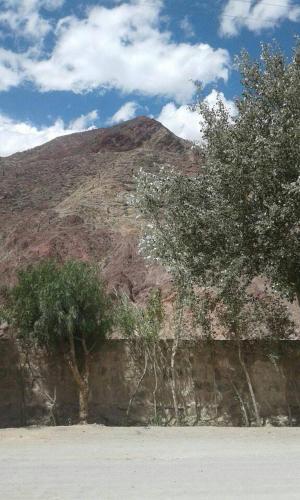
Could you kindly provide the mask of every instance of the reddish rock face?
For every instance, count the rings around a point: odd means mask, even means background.
[[[146,266],[137,249],[139,231],[134,213],[125,200],[134,187],[133,177],[141,167],[150,170],[158,169],[158,165],[169,164],[188,173],[196,168],[198,160],[189,143],[178,138],[156,121],[145,117],[140,117],[111,128],[94,130],[59,138],[39,147],[0,160],[0,281],[7,284],[14,282],[16,269],[43,258],[52,257],[62,261],[73,258],[100,263],[109,289],[124,289],[134,300],[143,301],[152,286],[161,286],[166,296],[170,291],[170,280],[166,273],[157,270],[155,266]]]

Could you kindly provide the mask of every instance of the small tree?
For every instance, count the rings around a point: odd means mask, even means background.
[[[259,339],[276,341],[290,338],[295,332],[296,326],[282,300],[274,295],[265,295],[258,298],[250,294],[237,282],[231,279],[221,291],[214,289],[204,289],[196,294],[190,294],[191,306],[194,312],[195,325],[201,325],[203,334],[207,339],[216,338],[222,333],[236,344],[239,360],[248,388],[255,418],[256,425],[261,426],[261,420],[258,405],[247,365],[244,359],[241,340],[250,340]],[[246,425],[249,425],[249,420],[240,394],[239,397]]]
[[[80,423],[86,423],[88,414],[90,360],[93,353],[98,350],[111,326],[111,307],[102,284],[99,280],[94,267],[83,262],[69,261],[61,266],[52,261],[45,261],[35,266],[19,272],[17,285],[11,290],[8,311],[11,323],[17,327],[19,335],[26,342],[35,343],[50,350],[62,350],[71,370],[79,391],[79,417]]]
[[[236,101],[238,113],[233,117],[229,115],[221,100],[213,110],[203,101],[197,106],[203,118],[204,155],[205,159],[198,175],[191,177],[183,176],[166,168],[158,175],[143,172],[139,178],[136,202],[148,224],[142,245],[146,253],[162,262],[182,281],[200,286],[216,286],[221,287],[233,278],[248,283],[256,276],[262,274],[268,277],[275,289],[283,295],[300,300],[300,82],[300,44],[298,43],[291,61],[287,62],[283,54],[271,47],[263,46],[260,62],[251,61],[247,53],[243,53],[239,61],[244,93]]]

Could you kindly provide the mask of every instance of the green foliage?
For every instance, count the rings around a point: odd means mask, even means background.
[[[44,261],[35,266],[26,269],[19,272],[17,285],[11,290],[8,310],[10,320],[17,328],[21,337],[26,341],[36,341],[39,345],[49,348],[56,348],[68,342],[71,336],[76,346],[80,349],[83,339],[89,350],[95,350],[111,327],[111,313],[109,301],[105,294],[103,286],[97,277],[96,270],[86,262],[68,261],[60,267],[55,261]]]
[[[190,294],[191,300],[191,306],[196,327],[200,325],[202,330],[203,337],[210,338],[217,338],[222,334],[231,339],[265,339],[280,340],[292,338],[295,333],[296,326],[290,315],[286,306],[278,296],[263,294],[257,297],[240,288],[236,283],[219,292],[215,289],[206,289],[197,294]]]
[[[119,307],[117,308],[116,319],[115,321],[121,333],[128,339],[137,339],[145,341],[148,345],[158,340],[164,317],[164,313],[161,298],[161,294],[159,290],[153,290],[150,294],[147,303],[145,307],[139,307],[135,304],[131,302],[127,296],[123,295],[120,300]]]
[[[236,103],[238,113],[233,117],[229,115],[220,99],[216,107],[212,109],[203,101],[197,107],[204,120],[203,128],[205,163],[198,175],[189,177],[176,173],[168,168],[163,168],[159,175],[141,172],[138,182],[136,204],[147,223],[145,235],[141,245],[146,255],[158,260],[169,268],[180,284],[217,287],[224,290],[233,279],[243,291],[253,277],[262,274],[270,279],[273,287],[283,295],[291,298],[300,297],[300,136],[300,61],[297,55],[288,63],[281,52],[269,46],[263,46],[260,63],[251,61],[247,53],[243,53],[238,61],[242,77],[243,93]],[[295,54],[299,53],[300,43],[295,47]]]

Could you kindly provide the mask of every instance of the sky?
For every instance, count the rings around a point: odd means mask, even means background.
[[[196,97],[196,82],[202,82],[203,96],[212,107],[216,103],[218,92],[231,113],[236,113],[234,100],[241,92],[239,77],[234,65],[234,58],[245,47],[253,58],[259,58],[261,42],[270,42],[275,39],[290,58],[295,35],[300,35],[300,0],[64,0],[0,0],[0,156],[5,156],[34,147],[58,136],[99,127],[111,126],[139,115],[145,115],[155,118],[179,136],[194,141],[200,141],[199,115],[190,108]]]

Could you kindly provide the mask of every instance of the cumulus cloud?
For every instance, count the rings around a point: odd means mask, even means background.
[[[136,112],[138,107],[137,103],[133,101],[130,101],[126,103],[109,119],[107,123],[111,125],[120,123],[121,122],[132,119],[136,116]]]
[[[162,109],[157,119],[159,121],[176,135],[181,138],[193,141],[199,139],[200,131],[199,133],[200,125],[199,126],[200,119],[199,114],[191,110],[187,105],[178,106],[173,102],[168,102]]]
[[[74,130],[76,131],[85,130],[93,125],[95,121],[99,116],[97,110],[94,110],[86,114],[82,114],[81,116],[70,122],[69,127]]]
[[[275,28],[281,21],[288,20],[296,22],[300,20],[300,6],[296,4],[293,0],[259,0],[261,1],[251,0],[248,2],[238,2],[235,0],[229,0],[225,6],[221,16],[220,29],[220,33],[225,36],[236,36],[242,28],[245,27],[254,32],[259,32],[265,29]]]
[[[68,126],[61,119],[57,119],[50,127],[37,127],[29,123],[14,120],[4,114],[0,114],[0,156],[8,156],[14,153],[23,151],[38,146],[51,140],[57,137],[94,128],[93,121],[98,117],[98,113],[94,110],[86,115],[83,115],[77,119],[73,120]]]
[[[28,37],[31,39],[42,39],[51,29],[51,23],[41,15],[40,10],[43,8],[47,10],[53,10],[61,7],[65,0],[1,0],[0,24],[5,25],[14,32],[14,36]]]
[[[48,59],[28,59],[24,61],[27,78],[33,81],[41,91],[62,90],[71,91],[79,93],[99,88],[106,89],[115,88],[125,93],[138,92],[149,96],[160,95],[169,97],[180,103],[190,101],[195,89],[194,80],[202,81],[204,85],[218,79],[227,79],[230,60],[228,51],[221,48],[214,49],[208,44],[175,43],[172,39],[171,33],[162,29],[160,16],[163,3],[159,0],[137,0],[130,3],[124,3],[108,8],[101,6],[91,8],[84,19],[71,16],[60,20],[56,29],[56,42],[52,53]]]
[[[23,79],[22,68],[21,70],[20,59],[18,55],[8,50],[0,48],[0,91],[5,91],[12,87],[19,85]]]
[[[197,142],[201,142],[201,135],[200,130],[202,118],[200,114],[189,107],[185,105],[177,106],[174,102],[170,102],[163,107],[157,119],[159,121],[170,130],[178,136],[184,139]],[[214,89],[205,99],[209,106],[213,107],[216,105],[218,97],[223,101],[230,115],[234,116],[237,112],[234,102],[226,99],[223,93],[218,94]]]

